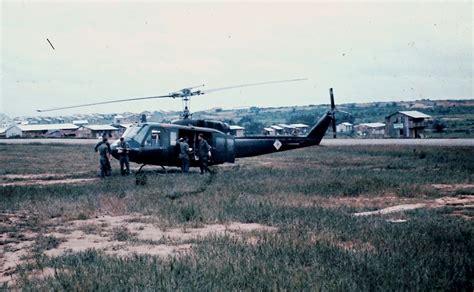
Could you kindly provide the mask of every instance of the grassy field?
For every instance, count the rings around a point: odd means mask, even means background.
[[[19,258],[21,263],[3,274],[10,281],[4,281],[3,288],[15,287],[27,290],[251,290],[459,290],[472,291],[474,287],[474,232],[472,204],[439,204],[445,198],[471,198],[474,193],[474,148],[456,147],[365,146],[317,147],[239,160],[236,164],[213,167],[215,174],[202,176],[195,172],[187,176],[171,170],[167,175],[148,173],[148,184],[136,187],[134,177],[118,176],[118,163],[113,161],[114,175],[104,180],[94,179],[98,171],[98,161],[89,145],[0,145],[1,168],[0,223],[3,254],[13,255],[22,242],[31,242]],[[181,240],[145,240],[132,231],[126,224],[110,229],[110,240],[131,246],[141,244],[152,246],[188,244],[193,247],[184,252],[166,257],[143,253],[120,256],[105,252],[99,248],[75,252],[67,252],[54,256],[48,253],[65,243],[65,239],[51,231],[64,229],[71,233],[78,222],[88,222],[105,215],[115,218],[133,215],[127,222],[143,223],[142,230],[154,225],[161,230],[189,230],[217,224],[254,223],[273,228],[271,232],[255,230],[249,232],[214,234]],[[357,212],[376,210],[402,204],[425,204],[416,210],[369,216],[353,216]],[[86,224],[81,227],[82,233],[98,237],[101,233],[99,225]]]

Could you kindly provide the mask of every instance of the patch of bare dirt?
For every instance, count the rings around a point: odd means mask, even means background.
[[[257,231],[270,232],[276,231],[276,228],[255,223],[245,223],[233,222],[226,224],[212,224],[197,228],[191,227],[169,228],[163,229],[156,224],[151,222],[150,217],[137,215],[111,216],[107,215],[91,219],[70,221],[68,229],[75,230],[73,233],[65,234],[64,226],[61,230],[63,234],[53,233],[50,234],[58,237],[62,237],[67,240],[58,247],[67,246],[70,239],[78,241],[79,245],[84,246],[82,241],[89,236],[86,241],[93,241],[100,245],[101,240],[97,237],[107,238],[107,241],[110,245],[113,233],[119,229],[125,230],[130,236],[139,241],[164,241],[176,243],[187,242],[213,235],[223,235],[227,234],[236,235],[240,233],[245,233]],[[99,236],[92,234],[85,234],[81,231],[85,226],[89,229],[101,234]],[[74,250],[73,245],[68,247]]]
[[[65,178],[71,175],[63,173],[42,173],[40,174],[8,174],[0,175],[0,179],[15,180],[24,179],[22,180],[26,180],[43,179],[41,180],[48,179],[54,179]],[[74,174],[76,175],[80,174],[84,174],[87,172],[75,172]]]
[[[471,213],[464,212],[466,211],[464,210],[457,210],[451,213],[452,216],[463,218],[464,220],[473,221],[474,221],[474,218]]]
[[[247,242],[246,238],[254,232],[273,232],[278,230],[274,227],[266,226],[254,223],[248,224],[236,222],[225,224],[216,224],[204,225],[197,228],[191,227],[169,228],[164,229],[159,226],[156,218],[136,214],[132,215],[114,216],[107,215],[85,220],[76,220],[64,222],[59,218],[49,219],[48,231],[41,235],[58,239],[59,245],[40,252],[46,255],[53,257],[62,255],[69,252],[78,252],[93,249],[99,250],[111,255],[124,257],[136,254],[158,256],[165,258],[172,256],[178,256],[192,251],[193,246],[201,239],[210,236],[221,236],[226,235],[238,237]],[[8,234],[0,234],[0,261],[1,265],[0,276],[0,283],[7,282],[14,283],[15,270],[17,266],[32,260],[34,252],[36,234],[28,230],[20,229],[14,233],[24,240],[8,240]],[[18,216],[14,214],[0,214],[1,224],[21,224],[26,217]],[[44,275],[40,273],[40,277],[50,275],[51,270]],[[250,239],[249,244],[254,243]]]
[[[98,180],[98,178],[68,178],[70,179],[66,179],[44,180],[28,180],[11,182],[3,183],[1,185],[2,187],[11,186],[26,186],[39,185],[43,186],[47,185],[64,184],[78,184],[85,183]]]
[[[395,205],[396,204],[411,204],[420,202],[420,198],[407,198],[399,197],[393,194],[387,194],[379,196],[368,196],[346,197],[332,197],[310,196],[294,194],[290,196],[286,195],[272,200],[275,203],[283,206],[296,207],[315,207],[332,208],[343,207],[366,208],[383,208]]]
[[[437,190],[448,192],[453,192],[461,190],[472,189],[474,189],[474,184],[432,184],[431,187]]]
[[[449,197],[445,197],[434,200],[427,200],[422,203],[410,204],[406,204],[398,205],[386,208],[373,211],[361,212],[352,215],[356,216],[385,215],[386,214],[396,213],[405,211],[418,209],[423,208],[438,208],[450,206],[452,207],[469,208],[474,208],[474,195],[465,195],[467,196]]]
[[[5,245],[0,246],[0,284],[4,282],[8,282],[13,279],[12,275],[14,274],[17,266],[21,264],[26,263],[26,259],[28,258],[30,253],[30,249],[34,242],[35,241],[25,241],[21,242],[15,242],[9,243]]]
[[[38,174],[8,174],[0,175],[0,186],[4,187],[9,186],[19,186],[42,185],[69,184],[77,184],[84,183],[92,181],[97,180],[97,178],[83,178],[71,177],[71,174],[61,173],[42,173]],[[76,176],[79,174],[84,174],[87,172],[77,172],[73,174]]]

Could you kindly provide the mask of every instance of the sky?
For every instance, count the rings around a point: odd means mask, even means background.
[[[1,0],[1,74],[0,111],[12,117],[33,115],[56,116],[83,113],[101,113],[182,110],[182,104],[180,100],[162,99],[105,105],[37,114],[36,110],[41,109],[135,97],[162,95],[187,87],[202,84],[208,89],[238,84],[298,78],[308,78],[303,81],[227,90],[194,97],[191,102],[191,110],[195,111],[217,107],[228,108],[251,106],[270,107],[329,103],[328,88],[334,87],[336,103],[430,99],[460,99],[473,98],[473,5],[472,1],[456,2],[411,1],[395,2],[245,2],[163,2],[61,1],[39,2]]]

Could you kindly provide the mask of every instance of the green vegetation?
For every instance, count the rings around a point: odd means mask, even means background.
[[[473,291],[474,286],[474,227],[472,223],[472,209],[449,206],[441,208],[429,208],[380,216],[354,217],[353,213],[401,204],[432,201],[443,196],[459,197],[474,194],[473,187],[435,189],[432,184],[472,185],[474,177],[474,148],[455,147],[349,146],[345,147],[317,147],[239,160],[236,164],[216,167],[213,176],[201,176],[196,172],[186,176],[178,173],[162,174],[149,173],[146,185],[136,186],[133,176],[124,178],[118,175],[118,163],[113,162],[114,176],[107,179],[78,184],[26,185],[2,186],[0,198],[0,213],[28,212],[27,225],[1,231],[13,235],[22,230],[44,230],[51,218],[64,221],[91,218],[106,214],[121,215],[135,213],[152,216],[161,227],[188,227],[231,222],[258,223],[279,228],[276,232],[251,234],[256,238],[252,243],[232,236],[212,236],[193,241],[192,252],[168,259],[152,256],[133,256],[122,258],[92,250],[55,257],[37,256],[35,261],[18,267],[18,288],[28,290],[326,290],[457,290]],[[3,164],[1,182],[22,181],[7,178],[4,174],[31,174],[50,173],[52,180],[57,172],[77,179],[96,176],[98,162],[90,146],[0,145],[0,154]],[[113,238],[124,243],[135,241],[135,235],[124,229],[113,229]],[[53,237],[44,236],[35,243],[44,251],[60,243]],[[55,273],[43,278],[30,277],[33,272],[53,268]],[[393,223],[386,219],[405,219],[403,223]]]
[[[35,245],[33,251],[36,253],[40,253],[53,248],[57,247],[61,242],[61,240],[53,236],[47,236],[39,235],[35,240]]]
[[[338,123],[347,122],[355,124],[378,122],[385,123],[385,117],[398,111],[403,111],[418,110],[433,117],[433,121],[427,125],[427,135],[431,138],[463,138],[474,137],[474,104],[472,100],[434,100],[424,99],[424,100],[397,102],[382,102],[338,104],[338,109],[351,113],[351,116],[341,113],[336,116]],[[303,123],[309,125],[314,125],[317,120],[329,109],[329,105],[314,105],[293,107],[263,108],[253,107],[244,112],[235,112],[230,110],[226,111],[227,115],[221,111],[215,113],[209,112],[196,113],[194,117],[203,117],[222,120],[232,124],[235,123],[245,127],[247,134],[263,134],[263,128],[274,124],[283,123]]]

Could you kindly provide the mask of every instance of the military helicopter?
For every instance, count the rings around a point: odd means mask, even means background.
[[[42,112],[121,102],[162,98],[182,98],[184,107],[182,118],[171,123],[156,123],[143,120],[138,124],[130,126],[123,135],[124,140],[130,145],[129,160],[138,164],[142,164],[138,172],[146,165],[157,165],[166,170],[164,166],[180,166],[178,140],[183,137],[188,137],[190,148],[197,149],[198,142],[197,135],[202,134],[211,147],[212,158],[208,165],[216,165],[226,163],[234,163],[236,158],[250,157],[311,146],[318,145],[332,122],[334,138],[336,134],[335,105],[332,87],[330,91],[331,107],[310,130],[306,136],[299,136],[282,135],[274,136],[250,136],[236,137],[228,133],[230,129],[227,124],[220,121],[204,120],[192,120],[189,108],[190,97],[217,91],[244,87],[305,80],[305,79],[284,80],[245,84],[206,90],[195,90],[203,85],[185,88],[167,95],[133,98],[85,104],[81,105],[54,108],[37,111]],[[111,144],[112,156],[119,160],[118,147],[118,140]],[[198,167],[198,161],[191,160],[190,167]]]

